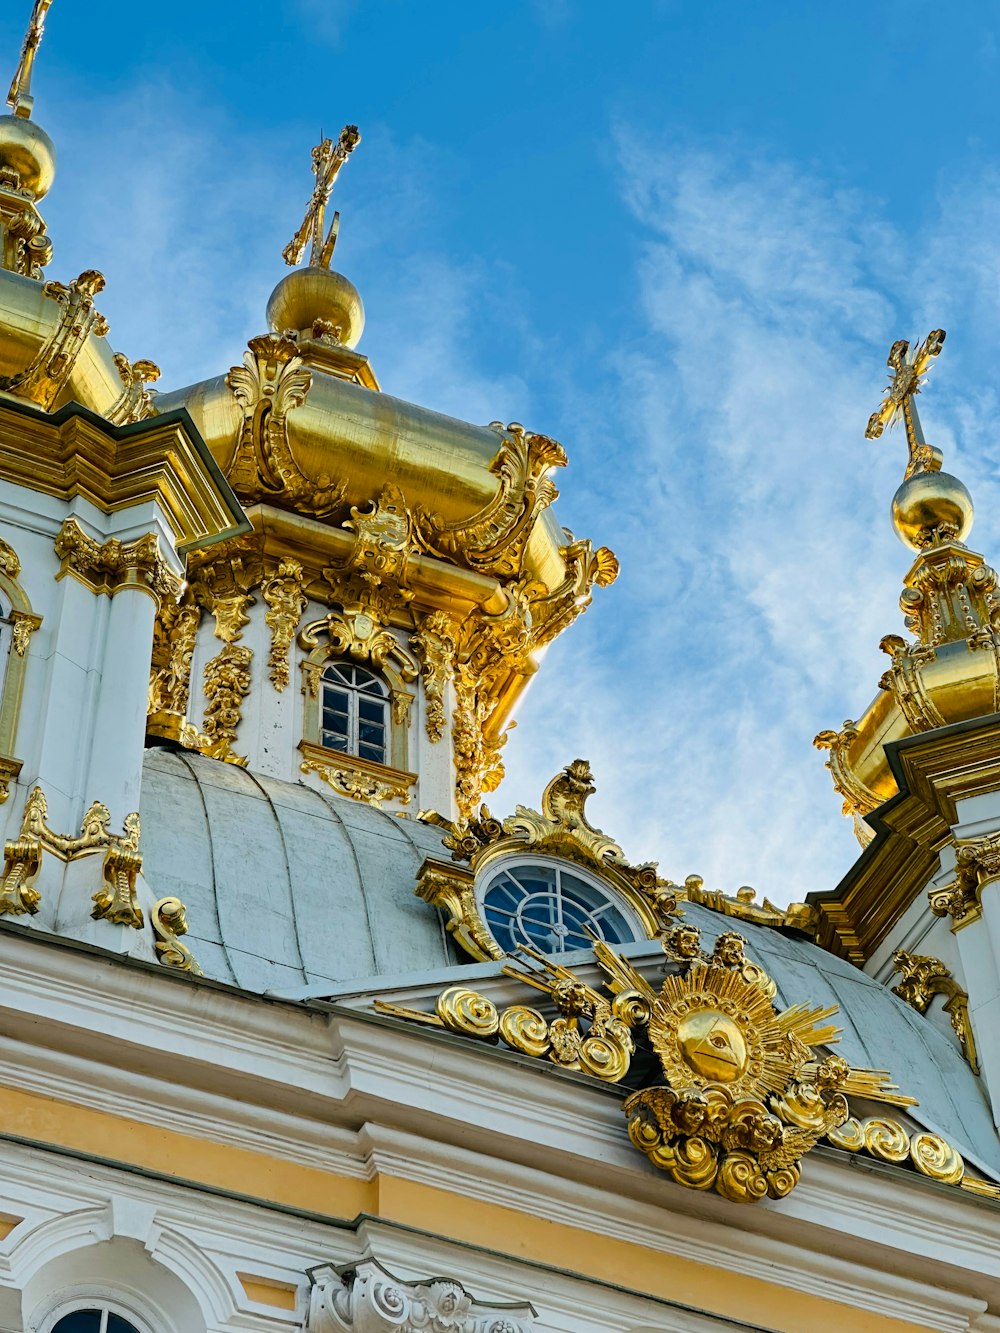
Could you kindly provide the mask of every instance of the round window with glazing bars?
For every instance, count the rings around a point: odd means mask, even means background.
[[[509,953],[525,945],[549,956],[590,947],[595,938],[611,944],[627,943],[646,937],[637,919],[624,901],[613,891],[584,876],[577,869],[554,860],[506,865],[495,871],[486,884],[481,901],[484,920],[500,948]]]

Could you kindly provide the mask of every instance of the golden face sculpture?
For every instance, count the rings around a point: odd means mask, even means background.
[[[678,1049],[685,1063],[701,1078],[709,1081],[727,1083],[735,1081],[745,1073],[748,1063],[748,1051],[745,1038],[739,1026],[732,1018],[716,1009],[703,1009],[687,1015],[680,1021],[677,1031]]]

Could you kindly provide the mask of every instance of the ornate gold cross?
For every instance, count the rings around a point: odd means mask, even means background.
[[[926,443],[914,400],[934,358],[939,355],[946,337],[945,330],[932,330],[922,343],[912,349],[908,340],[898,340],[892,345],[886,363],[893,372],[882,403],[870,418],[865,434],[868,439],[878,439],[887,425],[892,426],[902,416],[906,431],[909,455],[905,478],[924,471],[937,471],[941,468],[942,456],[939,450]]]
[[[23,118],[30,118],[33,100],[30,94],[31,75],[35,57],[43,35],[45,18],[52,0],[35,0],[24,41],[19,62],[12,81],[7,99],[15,114]]]
[[[312,170],[316,177],[316,184],[302,223],[292,239],[283,251],[284,261],[292,267],[301,261],[307,243],[311,240],[310,266],[329,268],[336,242],[339,223],[339,213],[335,213],[329,230],[324,240],[325,211],[337,176],[361,138],[357,126],[347,125],[341,132],[336,144],[328,137],[312,150]]]

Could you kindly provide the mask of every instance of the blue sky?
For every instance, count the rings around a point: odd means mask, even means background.
[[[1000,560],[995,373],[1000,302],[999,4],[803,3],[513,1],[503,6],[324,0],[135,6],[54,0],[35,77],[36,117],[57,140],[61,169],[44,209],[55,244],[54,277],[100,267],[113,346],[160,362],[166,388],[225,372],[255,332],[310,187],[309,152],[319,133],[356,121],[365,139],[336,187],[343,223],[336,259],[364,294],[369,323],[362,343],[388,391],[475,421],[518,420],[565,443],[571,466],[559,478],[562,522],[619,552],[622,578],[550,652],[507,748],[509,778],[491,802],[498,813],[537,799],[546,778],[572,757],[590,757],[600,786],[591,813],[637,859],[654,858],[671,878],[696,873],[728,892],[747,882],[781,902],[836,883],[857,850],[811,736],[864,710],[884,665],[878,638],[902,627],[896,599],[909,559],[888,525],[888,502],[902,473],[903,439],[863,440],[864,423],[880,398],[889,342],[943,325],[949,340],[921,405],[927,434],[971,488],[979,511],[971,545]],[[0,52],[13,67],[30,2],[11,0],[0,16]]]

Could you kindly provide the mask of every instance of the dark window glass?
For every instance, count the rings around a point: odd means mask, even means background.
[[[63,1316],[54,1327],[53,1333],[100,1333],[101,1328],[102,1312],[98,1310],[81,1310]]]
[[[388,688],[383,680],[365,668],[352,663],[329,663],[321,676],[321,745],[379,763],[389,763],[387,736],[389,708]]]
[[[590,947],[595,938],[612,944],[633,941],[637,934],[626,913],[620,908],[612,891],[599,888],[562,867],[536,865],[500,870],[487,887],[483,899],[484,918],[496,941],[505,952],[513,952],[524,944],[546,954],[555,954]]]

